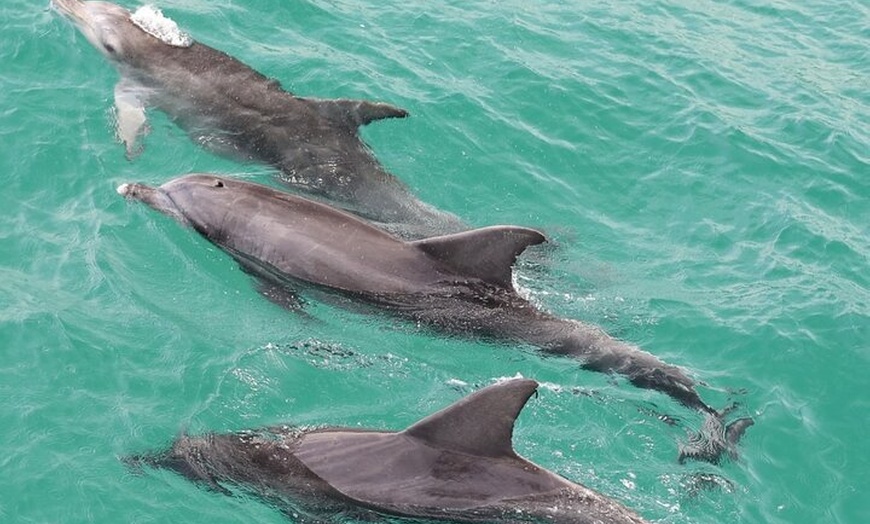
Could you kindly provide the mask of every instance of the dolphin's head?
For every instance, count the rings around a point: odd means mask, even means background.
[[[227,457],[232,457],[231,447],[226,444],[229,439],[214,435],[207,435],[200,437],[192,437],[185,435],[180,435],[173,443],[169,449],[158,452],[124,457],[122,461],[136,473],[140,472],[143,466],[171,470],[183,476],[193,482],[201,484],[212,490],[227,494],[231,493],[218,483],[219,477],[215,467],[220,466],[222,461]]]
[[[177,26],[152,7],[143,7],[133,13],[122,7],[108,2],[72,0],[51,0],[51,4],[64,15],[74,22],[89,42],[110,60],[117,63],[137,63],[139,58],[156,48],[171,47],[188,47],[192,42],[188,36],[178,30]]]
[[[235,180],[208,174],[191,174],[171,180],[156,188],[137,183],[125,183],[117,188],[117,192],[127,198],[141,201],[154,209],[174,218],[183,224],[190,226],[208,238],[213,238],[223,226],[235,213],[234,204],[238,198],[238,192],[234,190],[239,183]]]
[[[225,486],[246,482],[263,488],[276,481],[281,482],[290,477],[308,472],[304,466],[293,458],[292,451],[301,431],[295,428],[279,427],[220,434],[212,433],[197,436],[182,434],[175,439],[169,449],[138,455],[127,456],[122,459],[135,473],[146,467],[157,468],[173,471],[194,482],[221,493],[232,494]]]

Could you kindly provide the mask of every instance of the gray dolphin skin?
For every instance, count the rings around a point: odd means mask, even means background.
[[[742,419],[726,426],[723,412],[718,412],[702,401],[692,380],[683,371],[630,344],[615,339],[596,326],[556,317],[539,309],[516,292],[512,284],[512,264],[528,246],[543,243],[547,239],[536,230],[512,226],[495,226],[413,241],[403,241],[344,211],[261,185],[209,174],[192,174],[174,179],[156,188],[137,183],[120,185],[118,193],[128,198],[138,200],[188,226],[233,256],[245,270],[273,289],[280,288],[294,294],[300,286],[327,296],[342,296],[444,333],[533,345],[546,353],[574,357],[588,370],[624,375],[635,386],[660,391],[706,416],[701,434],[681,450],[680,459],[689,458],[716,462],[723,453],[736,454],[735,445],[752,419]]]
[[[648,522],[621,504],[597,492],[563,478],[519,456],[513,449],[512,438],[515,420],[538,385],[534,380],[512,379],[486,387],[398,432],[338,428],[302,429],[282,426],[238,433],[179,437],[167,451],[125,459],[133,467],[147,466],[171,469],[191,480],[230,495],[227,485],[235,486],[268,500],[297,520],[324,522],[331,514],[370,521],[378,514],[382,515],[467,522],[551,522],[555,524],[636,523]]]
[[[381,119],[406,117],[408,112],[387,104],[343,99],[323,100],[297,97],[281,88],[278,82],[264,76],[229,55],[195,41],[153,9],[133,13],[120,6],[106,2],[70,0],[51,0],[53,6],[75,23],[82,33],[120,71],[121,79],[114,91],[119,134],[131,157],[140,150],[137,140],[146,128],[145,107],[154,107],[164,112],[202,146],[218,153],[275,167],[280,181],[298,191],[364,217],[405,238],[418,238],[468,229],[456,216],[438,210],[416,198],[405,185],[383,169],[358,134],[358,127]]]

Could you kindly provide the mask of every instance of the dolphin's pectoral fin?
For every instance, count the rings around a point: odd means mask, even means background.
[[[492,226],[458,233],[419,240],[411,243],[436,258],[461,275],[477,278],[486,282],[506,288],[511,288],[512,267],[517,257],[529,246],[545,242],[546,238],[538,230],[514,226]]]
[[[254,286],[258,293],[274,304],[290,312],[295,313],[306,320],[312,320],[315,318],[304,311],[305,302],[288,283],[284,282],[279,283],[274,281],[265,270],[253,263],[248,261],[241,256],[237,256],[236,259],[242,271],[251,276],[254,282]]]
[[[256,265],[238,257],[237,260],[242,271],[252,277],[256,290],[271,302],[291,312],[301,312],[304,306],[304,302],[293,290],[286,286],[271,281],[264,270]]]
[[[127,158],[132,159],[139,155],[144,147],[137,140],[139,136],[147,133],[147,122],[141,89],[130,82],[123,80],[115,86],[114,98],[117,121],[117,133],[119,138],[125,145]]]
[[[255,286],[258,292],[271,302],[281,307],[286,310],[293,312],[302,313],[304,306],[304,302],[297,294],[283,286],[278,285],[262,279],[255,278]]]
[[[334,100],[302,99],[312,104],[321,115],[337,124],[355,129],[360,126],[366,125],[374,121],[387,118],[403,118],[408,116],[408,112],[400,108],[385,103],[369,102],[370,101],[340,99]]]

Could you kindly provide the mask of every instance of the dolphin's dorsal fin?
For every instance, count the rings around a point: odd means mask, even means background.
[[[494,457],[516,457],[512,444],[512,434],[515,420],[530,397],[537,389],[537,382],[529,379],[511,379],[485,388],[474,393],[440,411],[425,418],[405,430],[403,434],[416,438],[433,447],[479,456]]]
[[[321,115],[339,125],[347,126],[354,130],[359,126],[366,125],[374,121],[387,118],[403,118],[408,116],[407,111],[389,104],[359,100],[338,99],[332,100],[309,99],[304,99],[315,106]]]
[[[516,259],[528,246],[542,243],[547,240],[542,233],[533,229],[514,226],[492,226],[459,233],[419,240],[412,243],[460,274],[477,278],[487,282],[507,288],[511,287],[511,269]]]

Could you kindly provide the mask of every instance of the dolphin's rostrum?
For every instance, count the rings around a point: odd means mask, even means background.
[[[179,437],[167,452],[127,458],[128,464],[168,468],[210,488],[229,493],[233,484],[273,502],[302,521],[324,521],[333,513],[369,521],[374,514],[465,522],[551,522],[555,524],[640,524],[647,522],[630,509],[597,492],[555,474],[519,456],[513,449],[512,437],[515,420],[538,385],[531,379],[511,379],[486,387],[399,432],[337,428],[303,429],[281,426],[237,433]]]
[[[119,134],[131,157],[142,147],[137,142],[146,125],[146,107],[156,107],[187,131],[194,141],[215,152],[272,166],[279,170],[279,180],[304,194],[356,213],[407,239],[459,231],[466,228],[456,216],[436,209],[417,199],[403,183],[384,170],[358,135],[358,127],[378,120],[407,117],[407,111],[387,104],[347,99],[325,100],[297,97],[281,88],[277,81],[267,78],[231,56],[191,39],[166,19],[153,9],[142,8],[134,13],[109,2],[70,0],[52,0],[52,4],[71,19],[86,37],[120,71],[121,79],[114,91]]]
[[[478,336],[505,342],[530,344],[546,352],[576,358],[587,370],[624,375],[636,386],[660,391],[705,415],[704,431],[680,456],[716,462],[724,451],[734,455],[734,445],[752,420],[744,419],[726,427],[723,415],[703,402],[692,379],[679,369],[634,346],[615,339],[596,326],[556,317],[539,309],[516,293],[512,284],[512,263],[529,246],[545,242],[545,237],[536,230],[513,226],[497,226],[413,241],[403,241],[346,212],[261,185],[213,175],[195,174],[174,179],[157,188],[139,184],[123,184],[117,191],[124,196],[141,201],[187,225],[232,255],[244,269],[270,286],[293,292],[301,285],[336,294],[450,334]]]

